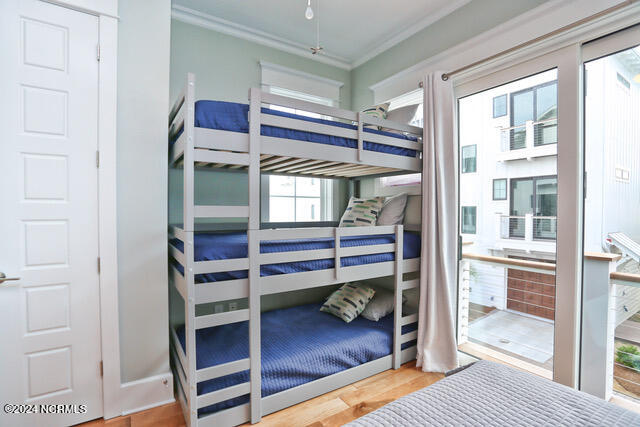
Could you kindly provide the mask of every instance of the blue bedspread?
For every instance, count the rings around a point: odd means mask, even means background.
[[[249,105],[245,104],[220,101],[201,100],[195,103],[195,126],[199,127],[237,132],[248,133],[249,129],[248,117]],[[357,148],[357,140],[329,135],[265,125],[261,125],[261,134],[265,136],[284,138],[351,148]],[[263,107],[261,112],[274,115],[350,129],[358,129],[353,124],[321,119],[288,113]],[[409,149],[365,141],[362,146],[366,150],[412,157],[416,157],[416,151]],[[378,130],[365,127],[364,132],[388,136],[405,140],[417,141],[417,137]]]
[[[391,354],[393,339],[393,313],[376,322],[359,317],[348,323],[332,315],[319,311],[321,304],[310,304],[262,313],[261,320],[262,392],[263,397],[330,375]],[[198,330],[196,334],[197,361],[195,366],[199,369],[248,357],[248,321]],[[249,370],[238,373],[199,383],[196,390],[199,395],[249,381]],[[243,396],[200,409],[200,415],[248,402],[248,396]],[[184,327],[178,327],[177,334],[184,349]],[[416,329],[416,324],[403,326],[403,333]],[[416,343],[405,343],[403,349]]]
[[[248,257],[247,236],[245,232],[232,232],[230,233],[196,233],[194,241],[194,257],[196,261],[205,261]],[[260,253],[267,253],[334,248],[334,238],[320,238],[318,239],[263,241],[260,248]],[[335,264],[334,258],[264,265],[261,266],[261,276],[267,276],[328,269],[333,268]],[[358,236],[341,237],[341,247],[349,247],[392,243],[396,240],[394,234],[388,235]],[[381,253],[379,254],[345,257],[341,258],[341,266],[345,267],[382,262],[395,260],[395,253]],[[247,270],[233,271],[196,275],[195,280],[200,283],[247,278],[248,274]],[[404,259],[420,257],[420,235],[405,231],[403,241],[403,255]],[[183,252],[183,242],[177,239],[172,239],[170,243]],[[177,265],[178,269],[182,272],[181,266]]]

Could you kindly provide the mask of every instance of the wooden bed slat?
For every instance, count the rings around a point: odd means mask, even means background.
[[[250,393],[250,383],[247,382],[211,392],[197,397],[197,408],[199,409],[230,399]]]
[[[250,366],[250,359],[247,358],[242,359],[197,370],[196,374],[197,382],[201,382],[246,370],[248,370]]]
[[[195,317],[195,328],[199,329],[240,322],[249,320],[249,309],[241,309],[243,310],[238,310],[214,314],[204,315]]]

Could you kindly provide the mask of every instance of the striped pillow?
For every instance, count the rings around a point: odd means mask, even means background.
[[[320,309],[320,311],[328,313],[340,318],[348,323],[355,319],[364,309],[375,294],[375,290],[370,287],[360,284],[355,284],[345,283],[342,287],[332,293]]]
[[[340,221],[339,227],[370,226],[375,226],[379,215],[382,209],[384,202],[384,197],[376,197],[367,199],[363,198],[356,198],[352,197]]]
[[[387,113],[389,108],[390,103],[385,103],[377,105],[370,107],[369,107],[363,110],[362,113],[381,119],[385,119],[387,117]]]

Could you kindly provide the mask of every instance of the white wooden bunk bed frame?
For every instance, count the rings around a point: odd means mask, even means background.
[[[422,162],[419,155],[415,158],[363,150],[363,125],[369,124],[398,130],[422,137],[422,128],[378,119],[359,113],[274,95],[257,89],[250,89],[249,134],[195,127],[195,76],[189,72],[185,85],[169,114],[169,138],[183,131],[170,150],[168,164],[183,166],[183,227],[169,226],[169,239],[176,238],[184,242],[184,253],[169,243],[169,256],[183,267],[184,275],[170,262],[170,281],[184,301],[185,325],[185,353],[173,326],[171,330],[171,357],[180,402],[188,425],[193,426],[235,425],[249,421],[255,423],[268,414],[400,365],[415,358],[416,346],[401,350],[402,344],[416,339],[417,331],[402,334],[401,326],[417,322],[417,313],[402,317],[402,292],[419,286],[418,279],[405,279],[404,274],[419,271],[420,258],[403,259],[403,225],[344,228],[337,227],[260,229],[260,172],[265,171],[300,175],[350,178],[391,173],[422,172]],[[264,295],[386,276],[394,276],[395,302],[393,350],[390,355],[266,397],[261,397],[260,296]],[[203,261],[194,261],[194,236],[197,218],[248,218],[248,258]],[[249,358],[200,369],[196,368],[195,330],[249,320]],[[194,199],[195,168],[209,165],[218,168],[248,170],[249,206],[197,206]],[[260,134],[262,124],[357,139],[357,149],[265,136]],[[343,128],[261,113],[262,103],[279,105],[358,122],[357,130]],[[260,241],[308,238],[335,238],[334,248],[260,254]],[[335,267],[331,269],[260,277],[260,265],[321,259],[335,258]],[[201,395],[197,395],[197,383],[246,370],[250,370],[250,381]],[[248,297],[248,309],[196,316],[195,305]],[[340,237],[395,234],[395,243],[341,248]],[[341,267],[340,257],[364,255],[395,252],[395,261]],[[218,282],[195,283],[195,275],[248,269],[248,278]],[[367,132],[365,140],[422,151],[421,139],[416,142]],[[198,409],[248,393],[251,402],[198,417]]]

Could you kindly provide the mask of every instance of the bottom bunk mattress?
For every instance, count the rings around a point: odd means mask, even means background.
[[[262,397],[268,396],[362,364],[391,354],[393,339],[393,313],[375,322],[359,317],[348,323],[330,314],[319,311],[321,304],[308,304],[295,307],[264,312],[261,317]],[[196,332],[196,367],[200,369],[249,357],[248,338],[248,321],[236,323],[202,329]],[[196,392],[200,395],[249,381],[249,370],[198,383]],[[199,410],[199,416],[248,402],[250,397],[246,395],[215,404]],[[177,328],[177,334],[184,350],[184,326]],[[403,332],[416,330],[417,324],[403,325]],[[403,343],[403,349],[412,346],[415,342]]]
[[[223,233],[196,233],[194,239],[194,255],[195,261],[207,261],[240,258],[246,258],[248,253],[247,232],[225,232]],[[263,241],[260,246],[260,253],[270,253],[334,248],[335,242],[333,238],[316,238],[312,239],[280,240]],[[261,276],[267,276],[320,270],[334,268],[335,262],[333,258],[263,265],[261,265]],[[348,236],[341,238],[341,247],[350,247],[395,243],[395,235],[391,234],[384,235]],[[368,255],[341,257],[341,266],[345,267],[391,261],[395,260],[395,254],[391,252]],[[247,270],[231,271],[196,275],[195,282],[202,283],[248,278]],[[405,230],[403,240],[403,259],[415,258],[420,256],[420,235]],[[173,239],[169,242],[183,253],[184,249],[183,242],[177,239]],[[175,265],[179,270],[183,272],[181,265]]]
[[[481,361],[430,386],[401,398],[348,424],[352,427],[431,426],[558,426],[640,426],[640,414],[632,412],[598,398],[540,377],[489,361]]]

